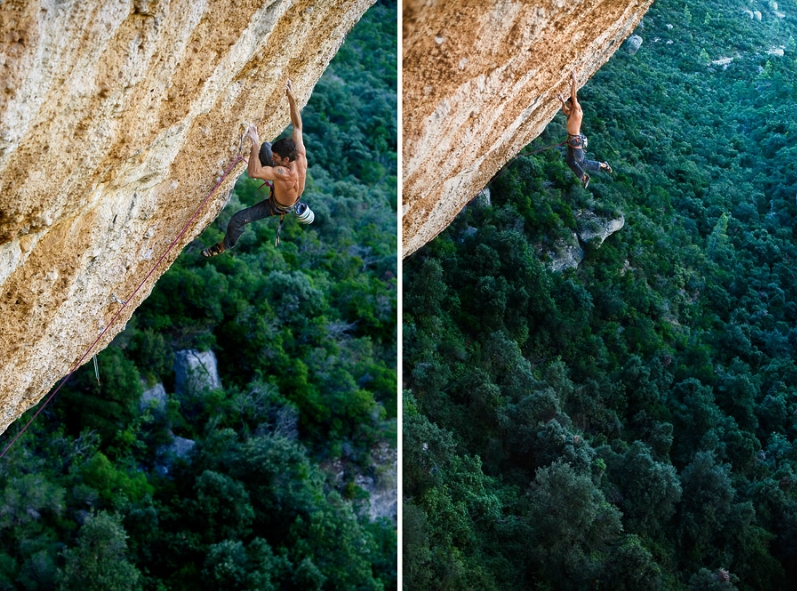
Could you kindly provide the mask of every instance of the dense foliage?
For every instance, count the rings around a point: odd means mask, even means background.
[[[476,199],[437,239],[404,262],[404,344],[404,558],[405,588],[417,591],[444,589],[777,590],[797,586],[797,317],[796,162],[794,103],[797,92],[797,14],[764,2],[656,0],[638,31],[645,41],[635,56],[622,47],[580,92],[591,157],[611,162],[615,175],[595,174],[586,192],[566,166],[561,150],[531,151],[561,141],[566,131],[562,115],[491,184],[491,204]],[[576,229],[579,209],[607,217],[623,213],[626,226],[601,245],[590,242],[579,268],[556,274],[546,266],[550,247]]]
[[[242,177],[221,217],[181,254],[112,345],[98,355],[101,385],[96,382],[91,364],[79,370],[0,464],[0,589],[304,590],[384,590],[396,588],[396,534],[393,522],[368,519],[368,495],[354,480],[376,472],[396,440],[396,142],[396,3],[387,1],[368,9],[320,80],[303,114],[310,169],[304,198],[315,211],[315,223],[307,228],[288,217],[279,248],[274,247],[276,219],[251,224],[233,252],[209,260],[200,256],[201,249],[221,239],[231,214],[266,197],[256,182]],[[223,389],[175,394],[174,353],[187,349],[215,351]],[[140,403],[143,392],[161,382],[169,394],[165,405]],[[3,438],[5,444],[29,418],[24,416]]]

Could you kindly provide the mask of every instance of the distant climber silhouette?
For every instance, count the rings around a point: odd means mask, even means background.
[[[248,163],[248,173],[250,177],[267,181],[270,188],[270,193],[267,199],[234,214],[229,222],[225,238],[220,242],[202,251],[202,256],[211,257],[220,254],[233,247],[244,232],[245,225],[267,217],[280,216],[280,221],[277,232],[276,244],[279,244],[279,236],[284,216],[290,213],[296,214],[300,223],[309,224],[314,221],[314,214],[307,205],[299,200],[304,190],[308,163],[302,137],[302,123],[301,116],[292,92],[292,84],[289,78],[286,84],[286,94],[289,102],[290,114],[293,130],[291,138],[280,139],[272,145],[268,141],[260,145],[257,127],[252,124],[247,131],[251,144],[251,151]]]
[[[575,70],[571,74],[571,96],[566,100],[560,92],[557,97],[562,104],[562,110],[567,117],[567,125],[568,133],[566,161],[568,165],[581,182],[585,190],[589,184],[590,178],[586,171],[595,172],[602,170],[612,174],[612,169],[607,162],[599,162],[586,159],[587,137],[581,133],[581,127],[583,112],[577,98],[577,82]]]

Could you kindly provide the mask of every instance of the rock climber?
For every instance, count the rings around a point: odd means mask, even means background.
[[[302,137],[302,120],[292,90],[292,81],[288,79],[286,85],[286,94],[289,102],[290,116],[293,127],[292,137],[279,140],[272,145],[268,142],[260,144],[257,126],[251,125],[246,132],[251,141],[251,150],[248,162],[249,177],[266,181],[270,188],[270,194],[267,199],[240,211],[233,215],[228,225],[226,235],[222,241],[202,251],[203,256],[210,257],[220,254],[233,247],[243,233],[246,224],[271,216],[280,216],[276,243],[279,244],[279,236],[284,215],[294,212],[300,223],[309,224],[314,221],[314,214],[307,205],[299,200],[304,190],[308,165]]]
[[[577,99],[576,74],[574,69],[571,74],[571,96],[565,99],[560,92],[557,96],[562,104],[562,110],[566,116],[568,133],[566,162],[579,179],[586,190],[589,183],[590,178],[586,171],[594,172],[602,170],[612,174],[612,169],[607,162],[599,162],[586,159],[587,137],[582,134],[580,130],[583,116],[583,112]]]

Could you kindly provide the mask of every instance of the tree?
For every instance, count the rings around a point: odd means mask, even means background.
[[[736,591],[739,589],[734,584],[739,582],[739,578],[728,571],[727,569],[721,568],[712,571],[706,568],[701,568],[698,572],[692,575],[689,580],[689,587],[690,591]]]
[[[344,502],[337,492],[331,492],[320,505],[320,509],[307,516],[298,518],[291,527],[291,536],[296,539],[292,559],[294,563],[300,565],[297,574],[306,560],[312,559],[313,564],[323,576],[329,589],[344,591],[348,589],[361,589],[365,591],[384,591],[383,583],[374,578],[371,557],[376,548],[373,538],[359,524],[350,504]]]
[[[210,591],[222,589],[232,591],[278,591],[286,580],[290,578],[290,562],[284,557],[275,555],[270,545],[261,538],[255,538],[247,548],[240,540],[224,540],[209,547],[202,572],[204,588]],[[312,585],[299,587],[305,589],[318,589]],[[301,564],[295,573],[300,573],[302,569]]]
[[[539,470],[528,494],[530,507],[527,516],[527,521],[533,532],[531,556],[536,569],[549,581],[558,581],[558,588],[565,590],[584,589],[598,576],[611,545],[616,541],[622,530],[620,512],[606,501],[602,493],[593,483],[589,477],[578,473],[568,464],[558,462]]]
[[[628,535],[623,538],[622,543],[613,549],[605,563],[600,579],[601,587],[615,591],[657,591],[662,588],[661,569],[639,537],[635,535]]]
[[[126,535],[119,516],[103,512],[88,516],[78,535],[77,544],[74,548],[68,549],[63,552],[65,564],[60,576],[59,589],[66,591],[77,589],[88,591],[125,591],[139,589],[140,574],[137,568],[128,561],[126,554],[127,550]]]
[[[725,524],[731,510],[731,503],[735,494],[729,475],[730,465],[716,463],[712,452],[701,451],[696,454],[694,459],[684,470],[681,476],[683,491],[682,501],[679,513],[679,529],[681,533],[682,544],[692,551],[695,558],[705,555],[708,550],[707,546],[720,531]]]
[[[676,505],[681,497],[681,485],[676,471],[673,466],[656,461],[652,456],[650,448],[640,441],[635,441],[626,451],[612,478],[619,486],[623,495],[622,507],[627,530],[651,536],[663,530],[674,513]]]
[[[196,496],[196,512],[192,521],[203,523],[202,534],[210,541],[244,538],[249,534],[254,515],[247,491],[243,484],[225,475],[207,469],[197,479],[195,486]]]

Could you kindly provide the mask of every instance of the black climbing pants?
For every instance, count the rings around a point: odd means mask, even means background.
[[[269,198],[245,209],[239,211],[233,215],[228,224],[227,232],[224,239],[224,246],[225,250],[231,249],[237,242],[243,233],[247,224],[269,217],[282,215],[293,208],[281,208],[274,200],[272,195]]]
[[[566,160],[568,165],[580,180],[584,177],[585,171],[596,172],[601,169],[599,162],[587,159],[583,146],[583,136],[568,136]]]

